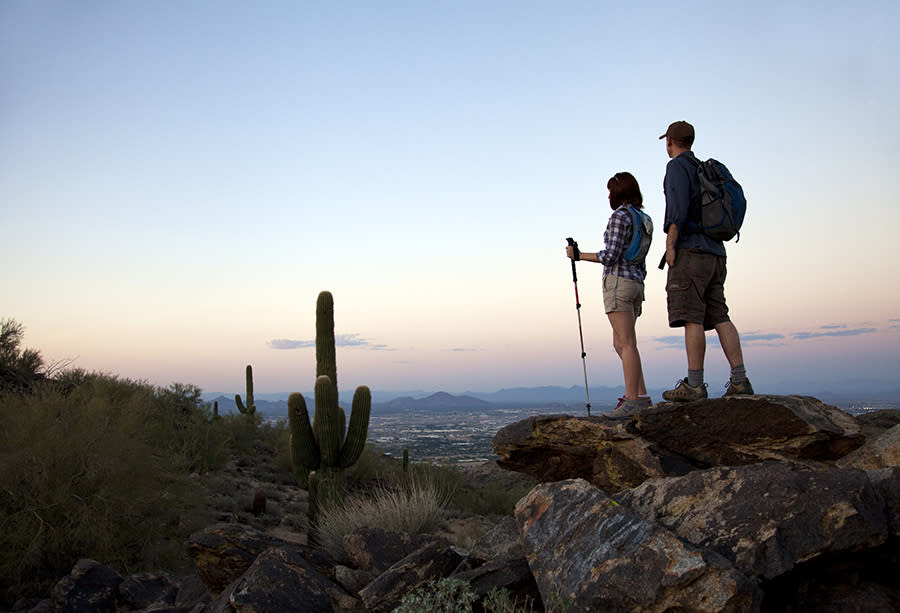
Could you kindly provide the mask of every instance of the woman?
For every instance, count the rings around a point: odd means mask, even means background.
[[[617,418],[629,417],[639,410],[651,406],[651,400],[647,394],[636,340],[635,323],[641,312],[644,298],[645,260],[647,243],[639,256],[630,260],[626,258],[626,250],[631,245],[635,230],[634,218],[646,218],[652,234],[652,224],[644,212],[634,217],[630,208],[639,211],[643,200],[637,180],[628,171],[615,174],[607,183],[610,207],[613,211],[604,234],[605,249],[595,253],[578,251],[576,246],[567,246],[566,253],[568,258],[603,264],[603,292],[604,306],[613,331],[613,345],[622,362],[625,381],[625,393],[611,415]]]

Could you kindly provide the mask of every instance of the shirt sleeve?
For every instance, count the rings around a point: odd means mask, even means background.
[[[686,169],[683,164],[678,162],[676,158],[668,162],[664,182],[664,192],[666,204],[666,210],[663,230],[667,233],[671,223],[675,225],[681,235],[687,220],[690,202],[690,180]]]
[[[623,207],[613,212],[604,235],[605,249],[597,253],[598,260],[605,266],[611,266],[621,258],[624,252],[626,236],[631,225],[631,215]]]

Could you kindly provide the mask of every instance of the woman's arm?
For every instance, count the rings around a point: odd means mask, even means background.
[[[579,260],[591,262],[600,263],[597,253],[589,251],[584,250],[580,250],[580,255]],[[574,259],[574,248],[571,246],[566,246],[566,254],[569,259]]]

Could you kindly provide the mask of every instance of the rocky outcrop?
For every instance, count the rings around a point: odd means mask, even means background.
[[[626,421],[558,415],[534,417],[503,428],[493,439],[500,465],[541,480],[517,505],[514,516],[499,521],[466,552],[433,535],[404,535],[363,528],[345,537],[339,560],[305,544],[301,534],[286,539],[244,523],[218,523],[192,535],[187,546],[197,575],[144,574],[125,577],[92,560],[82,560],[33,611],[109,610],[199,612],[266,611],[391,611],[404,593],[431,579],[451,577],[466,581],[479,600],[498,587],[537,611],[900,611],[900,591],[893,586],[900,563],[900,415],[889,412],[858,419],[809,397],[754,396],[658,405]]]
[[[187,612],[197,610],[204,610],[210,598],[205,588],[196,576],[191,575],[179,577],[168,573],[142,573],[124,577],[112,569],[90,558],[77,561],[70,574],[59,581],[53,590],[50,600],[37,603],[29,610],[34,611],[82,612],[151,611]]]
[[[749,464],[767,460],[800,461],[833,461],[860,447],[865,439],[853,417],[814,398],[795,396],[738,396],[685,403],[663,403],[642,412],[634,420],[618,421],[601,416],[579,418],[564,415],[532,417],[501,429],[494,438],[494,450],[500,457],[498,464],[507,469],[525,473],[544,481],[583,478],[609,493],[636,486],[650,478],[682,475],[701,468]]]
[[[188,552],[194,564],[197,574],[206,586],[210,594],[217,596],[246,572],[263,552],[271,549],[296,550],[322,574],[333,575],[334,560],[324,551],[299,543],[279,538],[250,527],[234,523],[220,523],[199,531],[191,535],[187,545]]]
[[[618,493],[616,500],[646,520],[666,527],[687,543],[713,551],[721,555],[748,577],[770,579],[786,573],[799,563],[827,553],[858,550],[882,545],[888,537],[886,506],[863,470],[813,470],[793,464],[768,461],[754,465],[715,468],[694,472],[686,476],[651,480],[634,489]]]
[[[554,609],[580,611],[750,611],[759,609],[761,594],[755,584],[712,550],[691,545],[661,525],[642,518],[581,478],[539,486],[517,504],[515,515],[522,533],[529,566],[539,586],[543,602]]]
[[[493,443],[501,466],[550,481],[534,489],[515,509],[530,565],[544,599],[561,598],[579,610],[874,610],[898,610],[900,594],[884,569],[900,570],[897,531],[900,520],[900,437],[893,414],[859,422],[849,414],[809,397],[750,396],[658,405],[629,420],[618,421],[603,417],[542,416],[510,425],[497,433]],[[887,609],[869,608],[869,603],[889,603]],[[828,575],[828,589],[820,578]]]
[[[900,465],[900,425],[896,425],[877,437],[868,445],[864,446],[837,460],[837,465],[841,467],[848,467],[872,470]]]
[[[391,611],[399,605],[402,598],[406,593],[424,582],[450,576],[463,560],[462,556],[447,542],[442,539],[432,539],[420,548],[398,561],[359,592],[367,610],[386,612]]]

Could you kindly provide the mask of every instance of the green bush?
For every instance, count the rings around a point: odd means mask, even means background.
[[[522,596],[522,604],[519,603],[519,598],[512,595],[507,588],[495,587],[486,595],[481,603],[485,613],[533,613],[535,610],[535,604],[533,598],[526,596]]]
[[[0,600],[4,603],[27,592],[45,596],[51,584],[69,572],[79,557],[92,557],[123,572],[186,567],[183,543],[189,533],[210,521],[197,488],[188,486],[188,474],[223,464],[234,436],[228,419],[212,422],[209,408],[200,401],[199,389],[179,383],[164,389],[107,375],[77,372],[70,376],[67,386],[43,386],[32,393],[0,393]]]
[[[532,486],[522,485],[501,485],[497,483],[490,483],[486,484],[464,484],[456,490],[451,505],[453,509],[478,515],[493,516],[512,515],[517,502],[529,492]]]
[[[469,583],[458,579],[450,578],[445,578],[438,580],[430,580],[419,586],[403,597],[399,606],[394,609],[393,613],[462,613],[472,611],[472,606],[476,598]]]

